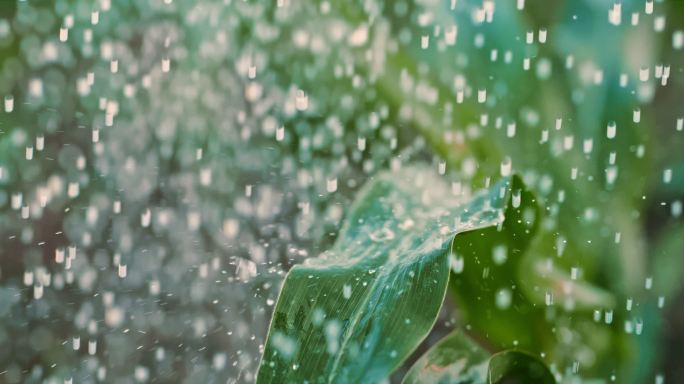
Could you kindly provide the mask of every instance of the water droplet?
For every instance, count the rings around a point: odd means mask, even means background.
[[[451,268],[454,273],[459,274],[463,272],[464,268],[464,259],[462,256],[452,253],[449,255],[450,263]]]
[[[358,137],[357,140],[357,147],[359,151],[364,151],[366,148],[366,138],[362,137]]]
[[[505,177],[510,176],[512,169],[512,161],[510,157],[507,157],[501,162],[500,167],[500,173],[502,177]]]
[[[510,307],[512,300],[512,294],[509,288],[502,288],[497,292],[496,297],[496,305],[498,309],[504,310]]]
[[[675,50],[679,50],[683,48],[684,46],[684,32],[680,30],[673,32],[672,39],[672,46]]]
[[[150,225],[151,219],[151,212],[149,208],[148,207],[141,215],[141,226],[143,227],[147,227]]]
[[[604,320],[605,324],[611,324],[613,320],[613,311],[611,310],[606,310],[604,314]]]
[[[513,191],[511,203],[512,203],[513,208],[519,208],[521,205],[521,190],[517,190]]]
[[[616,26],[621,24],[622,12],[622,8],[620,3],[615,3],[609,11],[608,15],[608,19],[609,23]]]
[[[637,319],[635,322],[635,334],[637,335],[641,335],[643,328],[643,322],[641,319]]]
[[[70,182],[68,185],[68,188],[67,193],[70,198],[74,198],[78,196],[79,194],[80,187],[78,183],[74,182]]]
[[[493,260],[496,265],[500,265],[506,262],[508,254],[507,253],[507,247],[504,245],[498,245],[493,248],[492,258]]]
[[[365,44],[368,39],[368,25],[362,24],[351,33],[348,40],[349,45],[355,47],[361,46]]]
[[[610,122],[607,126],[607,134],[606,134],[608,139],[612,139],[615,138],[616,134],[616,123],[614,122]]]
[[[486,89],[479,89],[477,92],[477,99],[478,103],[483,103],[486,101],[487,97],[487,93]]]
[[[545,295],[545,302],[546,306],[550,306],[553,305],[553,294],[550,292],[546,292]]]
[[[571,280],[577,280],[579,271],[580,270],[576,267],[572,267],[571,270]]]
[[[161,63],[162,71],[162,72],[166,73],[170,71],[170,67],[171,63],[169,58],[163,58]]]
[[[336,191],[338,185],[337,178],[333,178],[335,179],[328,179],[326,183],[326,189],[328,193],[332,193]]]
[[[68,39],[68,31],[70,31],[66,28],[60,28],[59,33],[59,40],[62,42],[66,42]]]
[[[507,125],[507,137],[511,138],[515,136],[516,132],[516,125],[514,122]]]
[[[13,111],[14,111],[14,96],[10,95],[6,96],[5,97],[5,112],[9,113]]]
[[[159,295],[161,286],[159,280],[156,280],[156,279],[149,282],[149,291],[150,295],[155,296]]]
[[[429,35],[424,35],[422,36],[421,37],[421,48],[423,49],[427,49],[429,46]]]
[[[677,200],[671,203],[671,211],[672,217],[677,218],[681,216],[683,209],[683,205],[681,200]]]
[[[538,39],[539,43],[543,44],[546,43],[547,39],[547,29],[543,28],[538,31]]]
[[[343,287],[343,297],[346,299],[351,299],[352,289],[351,285],[349,285],[345,284]]]
[[[304,111],[308,109],[309,105],[309,99],[307,95],[305,94],[303,90],[298,90],[296,93],[295,101],[295,105],[296,109],[300,111]]]
[[[127,275],[127,266],[123,264],[119,264],[118,267],[118,276],[121,278],[125,278]]]
[[[451,25],[445,29],[445,43],[447,46],[451,46],[455,45],[457,37],[457,32],[458,30],[456,25]]]
[[[44,288],[43,284],[39,283],[34,286],[34,299],[36,299],[37,300],[43,298]]]

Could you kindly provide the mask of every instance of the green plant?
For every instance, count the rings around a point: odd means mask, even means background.
[[[410,168],[379,175],[366,186],[347,215],[345,224],[333,248],[304,265],[295,266],[287,275],[275,309],[257,380],[261,382],[377,382],[384,379],[405,360],[430,331],[441,308],[451,273],[455,274],[457,289],[462,276],[478,273],[481,281],[489,281],[489,276],[514,271],[537,225],[539,214],[534,196],[526,190],[517,176],[503,178],[487,190],[472,196],[459,196],[453,193],[446,182],[426,168]],[[518,308],[524,300],[515,283],[502,277],[492,280],[508,291],[505,306],[513,305],[524,321],[533,316],[534,308]],[[500,301],[501,290],[493,291],[479,283],[479,287],[462,286],[462,292],[482,300]],[[493,373],[489,378],[507,376],[509,372],[496,362],[525,360],[524,355],[510,354],[492,360]],[[494,261],[483,275],[476,264],[489,263]],[[475,289],[483,290],[490,297],[484,298],[475,293]]]

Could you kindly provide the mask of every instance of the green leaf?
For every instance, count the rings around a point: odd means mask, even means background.
[[[554,324],[547,321],[545,307],[530,300],[523,290],[518,279],[518,267],[536,229],[540,216],[535,197],[531,192],[520,188],[520,207],[508,206],[505,213],[505,219],[500,228],[490,228],[477,232],[464,233],[459,241],[454,245],[454,251],[458,258],[463,260],[463,269],[452,272],[451,290],[465,322],[470,325],[490,343],[498,348],[505,348],[519,347],[527,350],[540,351],[555,339],[552,329]]]
[[[551,384],[555,383],[554,377],[544,363],[538,359],[524,352],[510,350],[501,352],[493,355],[489,362],[488,379],[488,383],[504,383],[508,384],[519,383],[524,383]]]
[[[467,383],[471,384],[500,383],[556,383],[553,375],[542,361],[526,353],[512,350],[500,352],[492,355],[460,331],[456,330],[445,337],[421,357],[411,368],[404,379],[404,384],[448,384]]]
[[[487,190],[472,196],[456,196],[444,181],[431,171],[423,168],[411,168],[380,175],[366,185],[349,211],[339,237],[331,250],[303,265],[296,265],[287,275],[274,312],[257,379],[259,383],[274,382],[375,382],[385,379],[416,347],[431,329],[442,305],[449,278],[451,251],[456,233],[478,233],[484,228],[495,227],[503,222],[505,208],[511,197],[521,194],[522,182],[516,177],[504,178]],[[512,204],[520,206],[520,202],[513,198]]]
[[[586,345],[592,346],[594,351],[606,352],[611,346],[611,328],[602,323],[598,324],[593,319],[593,310],[608,310],[616,307],[616,299],[608,292],[583,279],[580,272],[574,281],[569,269],[559,263],[557,237],[549,235],[548,230],[537,230],[535,223],[544,221],[533,203],[537,199],[531,192],[523,190],[521,199],[529,204],[516,209],[509,205],[505,214],[505,219],[499,231],[489,228],[476,233],[464,233],[454,248],[454,252],[464,259],[464,269],[459,273],[453,272],[450,284],[461,319],[488,343],[498,349],[520,348],[535,353],[545,353],[548,358],[563,367],[575,361],[587,349]],[[563,339],[557,336],[571,331],[576,337]],[[593,362],[582,360],[588,367]],[[488,241],[479,241],[483,236]]]
[[[486,378],[488,362],[491,354],[465,335],[458,329],[443,338],[416,361],[403,380],[403,384],[422,383],[484,383]]]

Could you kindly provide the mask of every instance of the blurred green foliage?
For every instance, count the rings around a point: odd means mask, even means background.
[[[380,170],[424,160],[444,168],[455,189],[478,190],[497,178],[503,166],[520,173],[540,204],[535,237],[506,247],[510,268],[497,270],[490,257],[498,244],[509,244],[502,234],[489,229],[490,247],[477,248],[468,240],[457,251],[482,262],[452,278],[454,312],[433,331],[436,337],[456,323],[492,350],[519,346],[552,362],[554,372],[624,382],[644,383],[663,374],[668,383],[681,377],[682,328],[678,311],[682,298],[684,163],[684,132],[680,130],[684,58],[675,38],[684,28],[684,4],[676,1],[621,0],[622,24],[607,22],[614,0],[525,1],[521,10],[517,1],[274,1],[65,1],[0,1],[0,104],[0,196],[0,343],[0,381],[12,382],[93,378],[105,372],[108,380],[148,377],[191,381],[253,381],[274,299],[285,270],[333,246],[348,207],[361,186]],[[55,251],[76,252],[72,273],[55,260]],[[70,347],[76,337],[98,341],[96,353]],[[670,70],[667,86],[654,76],[659,65]],[[119,324],[103,322],[120,311],[125,314]],[[496,306],[509,295],[514,305],[506,310]],[[141,216],[150,210],[151,225],[141,226]],[[116,201],[124,207],[120,216],[111,213]],[[129,269],[126,279],[118,277],[121,264]],[[45,289],[45,297],[35,300],[35,290]],[[68,41],[60,41],[61,29],[67,28]],[[454,44],[447,43],[446,33],[455,33]],[[512,232],[527,237],[509,220]],[[331,193],[325,185],[334,181],[338,187]],[[40,285],[49,274],[52,286]],[[484,8],[493,9],[490,23]],[[639,80],[645,68],[649,80]],[[606,133],[615,124],[614,138]]]

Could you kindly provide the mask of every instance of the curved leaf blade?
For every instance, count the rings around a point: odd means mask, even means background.
[[[416,347],[431,329],[443,302],[449,278],[450,264],[449,255],[456,233],[496,226],[503,222],[505,206],[510,196],[511,178],[504,178],[487,190],[468,198],[459,198],[453,195],[445,182],[431,171],[419,167],[380,175],[364,188],[351,208],[339,237],[331,250],[303,265],[295,266],[287,275],[276,306],[257,378],[257,382],[375,382],[386,378]]]

